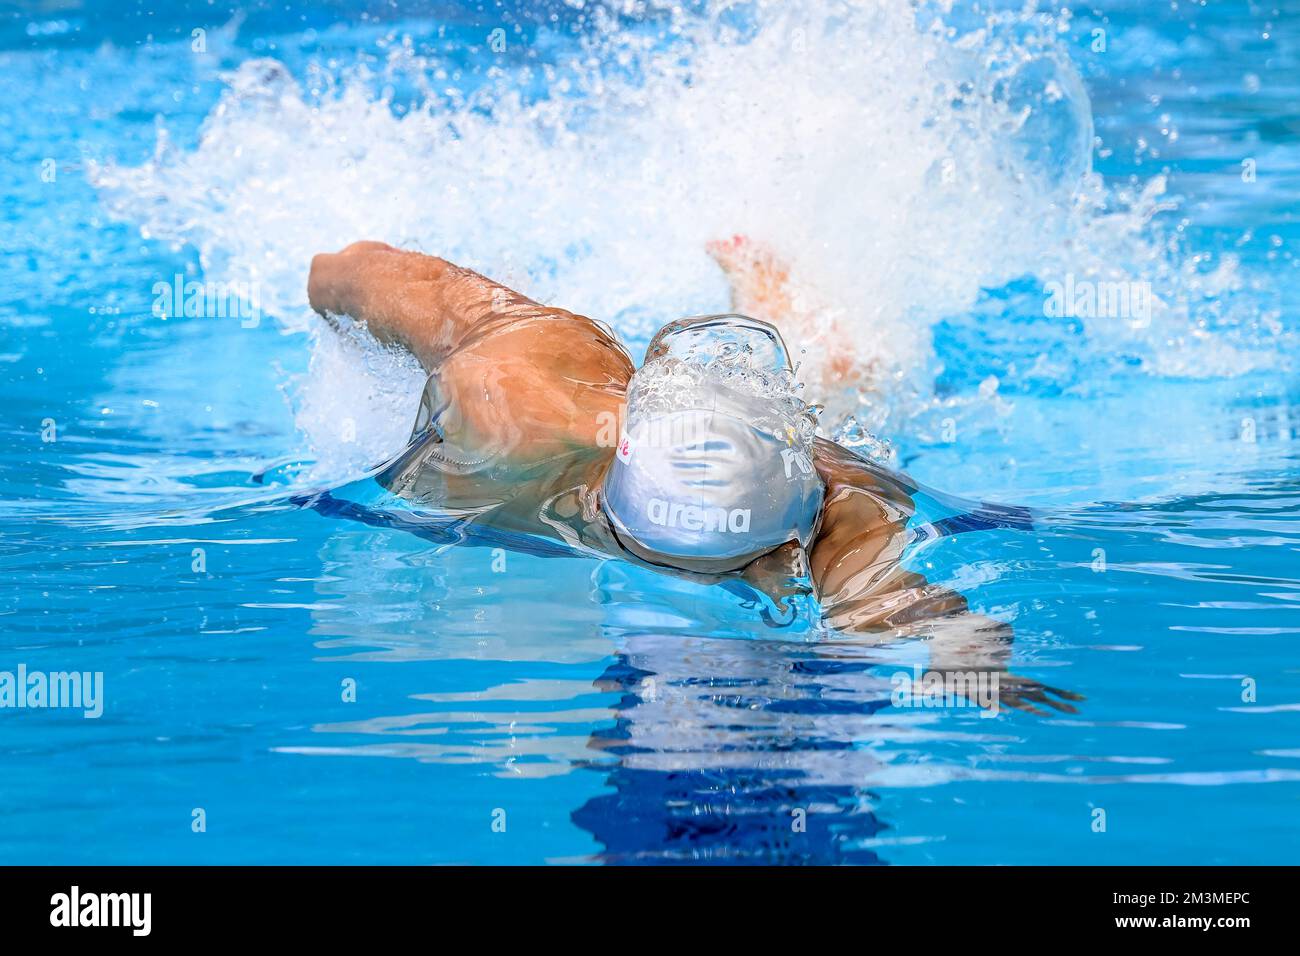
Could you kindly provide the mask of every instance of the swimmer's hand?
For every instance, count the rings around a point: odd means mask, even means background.
[[[1080,702],[1087,699],[1082,695],[1047,685],[1034,679],[1004,671],[996,673],[999,705],[1041,716],[1048,716],[1048,712],[1033,705],[1042,704],[1062,713],[1077,714],[1079,710],[1066,701]]]
[[[1003,707],[1047,717],[1050,713],[1034,705],[1040,704],[1062,713],[1077,714],[1078,710],[1067,701],[1079,702],[1086,699],[1081,695],[1048,685],[1033,679],[999,669],[973,670],[972,669],[932,669],[931,673],[943,675],[944,686],[953,688],[956,694],[973,705],[989,711],[991,716]],[[925,692],[924,686],[914,687],[914,693],[920,694]],[[992,699],[996,693],[996,705]]]
[[[1011,672],[1008,667],[1011,649],[1012,630],[1009,624],[979,614],[963,613],[927,623],[931,654],[931,670],[946,676],[978,678],[973,681],[954,680],[951,685],[970,703],[992,710],[991,690],[996,692],[997,705],[1046,717],[1050,713],[1035,705],[1042,705],[1058,712],[1074,714],[1079,712],[1070,702],[1082,702],[1086,697]]]

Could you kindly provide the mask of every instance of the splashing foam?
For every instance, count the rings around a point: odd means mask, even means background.
[[[548,98],[529,103],[518,93],[537,77],[493,69],[482,89],[454,101],[430,89],[440,65],[415,55],[411,42],[396,43],[383,70],[313,71],[325,91],[307,95],[284,67],[271,60],[248,61],[228,77],[229,89],[205,123],[196,149],[178,152],[161,138],[155,159],[138,168],[102,168],[94,174],[107,203],[148,235],[194,244],[208,277],[259,281],[264,307],[292,331],[311,331],[315,351],[310,373],[290,388],[297,419],[316,454],[334,468],[363,466],[401,446],[418,391],[419,373],[409,361],[335,341],[305,307],[306,272],[312,255],[366,237],[431,252],[488,274],[533,296],[604,319],[633,341],[680,315],[727,310],[728,286],[704,250],[708,240],[739,233],[760,237],[789,263],[796,299],[817,327],[850,330],[835,346],[879,373],[872,400],[883,409],[923,392],[933,322],[970,309],[982,291],[1027,275],[1106,274],[1166,263],[1166,252],[1148,224],[1155,196],[1117,205],[1091,172],[1092,126],[1086,93],[1055,39],[1052,20],[1001,14],[963,32],[897,2],[870,6],[806,2],[756,5],[743,17],[723,5],[631,25],[595,11],[572,59],[544,67]],[[398,81],[428,91],[420,106],[401,115],[376,90]],[[1150,330],[1113,329],[1107,335],[1168,337],[1173,298],[1161,301]],[[802,360],[814,373],[828,358],[813,336]],[[842,413],[854,407],[831,396],[808,395]],[[349,418],[357,441],[342,441]]]

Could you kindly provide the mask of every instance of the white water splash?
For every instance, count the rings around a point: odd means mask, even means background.
[[[235,70],[193,149],[178,150],[162,139],[155,159],[137,168],[100,167],[94,178],[112,211],[141,224],[144,234],[193,244],[209,277],[259,281],[265,307],[291,330],[316,329],[312,371],[292,389],[296,417],[315,453],[333,467],[367,465],[405,437],[419,377],[407,362],[371,361],[322,332],[304,304],[310,256],[366,237],[433,253],[486,273],[536,298],[605,319],[631,341],[682,315],[727,310],[727,285],[704,249],[709,240],[742,232],[770,244],[789,264],[796,298],[823,328],[847,329],[834,346],[880,374],[872,400],[915,388],[930,359],[930,328],[935,321],[971,309],[983,290],[1023,277],[1159,270],[1161,282],[1182,284],[1161,297],[1151,329],[1099,328],[1101,337],[1168,339],[1171,322],[1186,327],[1189,272],[1149,227],[1153,195],[1118,203],[1091,172],[1092,128],[1087,95],[1055,37],[1055,21],[1034,15],[998,15],[960,31],[903,3],[807,2],[754,4],[738,14],[723,3],[637,25],[592,12],[583,43],[541,67],[489,69],[487,83],[469,96],[441,95],[450,67],[418,56],[397,31],[382,69],[313,67],[301,83],[274,60],[250,60]],[[418,108],[396,111],[381,91],[397,83],[424,91]],[[806,344],[803,369],[815,372],[828,360],[822,345]],[[529,103],[518,91],[542,80],[550,95]],[[362,441],[341,442],[349,420]]]

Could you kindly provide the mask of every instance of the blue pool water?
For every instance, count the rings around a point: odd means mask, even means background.
[[[953,12],[895,4],[854,12],[815,2],[620,18],[591,4],[405,5],[400,20],[379,4],[282,5],[10,4],[0,13],[0,184],[0,670],[103,672],[103,712],[0,709],[0,861],[28,863],[650,863],[1292,863],[1300,782],[1300,345],[1300,224],[1300,4],[1123,4],[1037,16],[1012,5]],[[659,321],[727,306],[703,241],[738,231],[774,237],[814,287],[842,306],[842,348],[883,361],[892,382],[856,412],[918,481],[956,496],[1033,508],[1035,525],[917,536],[904,561],[1015,628],[1013,672],[1085,695],[1076,715],[893,707],[891,676],[928,660],[924,644],[873,645],[824,631],[808,616],[771,628],[736,597],[611,561],[501,550],[430,525],[419,534],[365,475],[402,446],[420,383],[409,361],[324,333],[305,304],[310,254],[372,237],[444,255],[616,326],[637,354]],[[1155,303],[1145,320],[1044,315],[1044,287],[1068,276],[1149,281]],[[174,277],[257,284],[258,321],[154,314],[155,285]],[[320,492],[398,517],[376,523],[321,504]],[[924,498],[918,528],[945,507]]]

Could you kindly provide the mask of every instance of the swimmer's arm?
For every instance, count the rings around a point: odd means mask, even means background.
[[[818,590],[826,624],[846,634],[884,641],[910,638],[925,640],[929,653],[928,671],[941,674],[994,674],[1000,705],[1044,715],[1039,705],[1070,713],[1077,712],[1067,701],[1081,701],[1082,696],[1010,672],[1014,632],[1009,624],[971,611],[966,599],[955,591],[930,583],[922,576],[898,568],[879,577],[868,561],[858,564],[847,557],[841,570],[857,574],[864,589],[858,592],[850,582],[836,591]],[[865,543],[864,551],[871,552],[874,546]],[[971,701],[986,706],[988,701]]]
[[[396,249],[382,242],[356,242],[337,253],[323,253],[313,257],[308,284],[310,307],[325,316],[347,315],[366,325],[379,341],[397,343],[412,352],[427,370],[431,370],[478,324],[489,317],[544,309],[532,300],[482,276],[437,257]]]
[[[905,539],[905,526],[914,509],[906,489],[882,478],[849,451],[819,439],[813,458],[828,488],[820,529],[809,555],[809,567],[827,625],[847,634],[926,639],[932,672],[981,672],[997,675],[999,700],[1005,706],[1041,713],[1035,703],[1072,713],[1075,709],[1063,701],[1080,701],[1082,697],[1009,672],[1014,633],[1009,624],[970,611],[967,600],[955,591],[929,582],[924,576],[905,570],[899,563]]]
[[[900,562],[906,539],[906,525],[915,511],[910,491],[898,478],[873,467],[851,451],[833,443],[818,439],[814,446],[814,463],[826,489],[819,529],[809,553],[809,567],[827,623],[840,630],[865,631],[903,627],[923,621],[968,611],[965,599],[955,591],[931,584],[921,575],[904,570]]]

